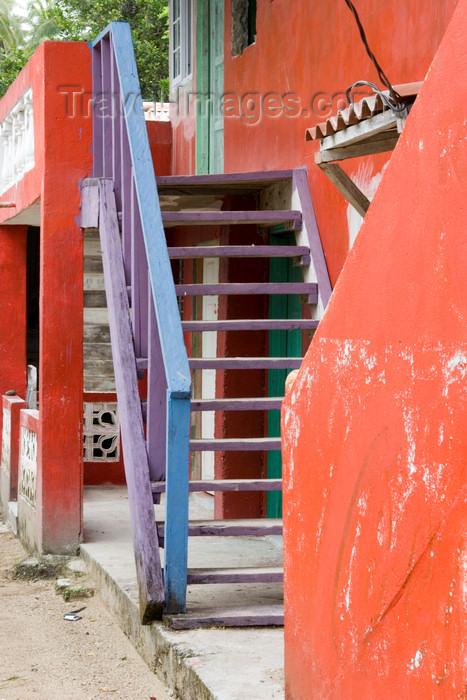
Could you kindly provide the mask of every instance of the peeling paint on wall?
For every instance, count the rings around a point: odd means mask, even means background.
[[[376,698],[380,700],[466,697],[467,557],[467,283],[466,184],[465,136],[467,0],[461,1],[433,66],[415,104],[339,280],[328,308],[283,408],[284,499],[286,697],[294,700]],[[441,160],[443,181],[439,182]]]

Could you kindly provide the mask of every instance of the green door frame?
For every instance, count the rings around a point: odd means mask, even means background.
[[[196,127],[196,174],[205,174],[223,171],[223,145],[216,163],[214,160],[215,146],[213,142],[213,134],[216,110],[222,96],[217,94],[211,101],[210,96],[215,94],[215,89],[212,84],[213,66],[214,58],[212,54],[213,41],[211,37],[220,33],[222,38],[221,45],[224,46],[224,0],[197,0],[196,5],[196,66],[197,98]],[[217,27],[212,27],[212,21],[216,17]],[[222,61],[222,79],[223,77],[223,59]]]
[[[302,357],[302,334],[300,330],[285,331],[281,330],[269,330],[269,355],[284,357]],[[296,296],[286,295],[271,295],[269,307],[269,317],[282,319],[289,318],[302,318],[302,313],[301,303]],[[293,265],[293,261],[289,258],[270,258],[270,282],[302,282],[301,268]],[[268,370],[268,396],[283,396],[285,389],[285,381],[290,370]],[[267,492],[267,518],[282,518],[282,492]],[[282,460],[280,451],[269,451],[267,459],[267,478],[282,478]],[[293,232],[287,232],[280,226],[270,230],[270,245],[295,245],[295,239]],[[268,437],[280,437],[280,411],[268,411]]]

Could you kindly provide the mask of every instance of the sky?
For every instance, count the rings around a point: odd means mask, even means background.
[[[15,0],[14,7],[15,5],[15,10],[17,14],[25,16],[26,12],[27,0]]]

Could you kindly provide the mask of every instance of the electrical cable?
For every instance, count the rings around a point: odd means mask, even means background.
[[[394,112],[402,112],[406,107],[404,100],[394,89],[369,46],[364,29],[355,6],[351,0],[344,0],[347,5],[354,16],[358,27],[361,38],[370,59],[373,63],[377,71],[380,81],[389,90],[389,98],[373,83],[365,81],[358,81],[346,91],[346,95],[349,105],[351,101],[350,96],[351,91],[358,85],[369,85],[383,100]]]

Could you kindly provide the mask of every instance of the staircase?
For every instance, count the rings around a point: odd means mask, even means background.
[[[281,519],[264,517],[267,495],[282,490],[281,478],[268,478],[268,455],[280,452],[280,436],[268,430],[267,414],[280,411],[285,373],[301,365],[301,353],[272,354],[274,334],[298,334],[300,349],[305,349],[328,303],[331,291],[305,170],[163,177],[155,181],[144,123],[132,110],[118,112],[110,119],[94,119],[94,177],[82,183],[82,228],[98,227],[100,232],[111,340],[143,623],[164,614],[168,624],[177,629],[216,624],[249,625],[283,624],[282,605],[268,605],[186,613],[186,585],[241,583],[277,583],[283,579],[280,567],[219,568],[214,560],[210,568],[191,570],[187,567],[188,538],[281,535]],[[101,94],[107,84],[124,95],[139,93],[128,25],[113,22],[93,44],[94,93]],[[228,517],[188,521],[189,493],[213,494],[216,514]],[[272,300],[298,300],[299,317],[278,316]],[[272,261],[294,261],[284,279],[274,280]],[[218,279],[206,281],[201,274],[212,259],[218,261]],[[89,296],[98,309],[105,306],[104,291],[95,288]],[[137,379],[147,376],[147,399],[141,402]],[[281,391],[269,396],[268,380],[272,376],[282,384]],[[204,395],[199,376],[210,378],[210,396]],[[158,547],[165,547],[163,576]],[[210,319],[202,314],[210,306]],[[204,457],[214,453],[214,463]]]
[[[115,384],[107,309],[105,294],[105,286],[102,263],[101,247],[98,229],[91,228],[85,230],[84,241],[83,293],[84,299],[83,326],[83,383],[85,392],[115,392]]]

